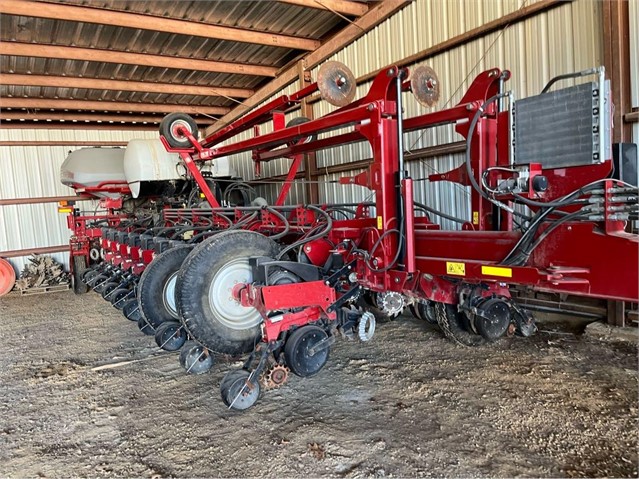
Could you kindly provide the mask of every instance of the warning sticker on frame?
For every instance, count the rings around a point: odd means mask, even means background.
[[[472,213],[473,218],[472,222],[474,225],[478,225],[479,223],[479,212],[477,211],[473,211],[473,215]]]
[[[383,220],[382,216],[377,216],[377,229],[382,230],[383,228]]]
[[[446,270],[447,274],[457,275],[460,276],[465,276],[465,263],[450,262],[446,262]]]

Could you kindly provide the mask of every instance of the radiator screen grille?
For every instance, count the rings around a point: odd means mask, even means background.
[[[597,83],[587,83],[515,101],[513,116],[514,142],[514,152],[515,164],[521,165],[540,162],[543,168],[556,168],[585,165],[599,162],[599,143],[600,139],[599,124],[599,91]]]

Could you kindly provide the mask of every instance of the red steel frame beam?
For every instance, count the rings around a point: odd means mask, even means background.
[[[313,85],[292,96],[284,96],[205,140],[210,144],[218,144],[273,114],[277,131],[220,147],[197,146],[198,154],[193,158],[203,160],[252,150],[257,161],[273,159],[284,154],[295,154],[340,144],[344,140],[366,139],[373,149],[373,162],[368,171],[345,182],[364,185],[376,193],[377,229],[356,221],[335,222],[331,235],[335,240],[361,237],[363,228],[376,231],[380,246],[371,259],[375,267],[392,269],[374,270],[360,260],[357,269],[363,285],[375,291],[398,291],[413,295],[418,286],[430,299],[454,303],[456,282],[447,280],[451,276],[460,282],[487,282],[492,290],[502,295],[506,283],[528,285],[541,289],[620,299],[628,298],[636,300],[637,286],[636,270],[626,265],[625,272],[611,279],[607,265],[619,266],[637,256],[637,237],[624,236],[617,222],[606,221],[604,235],[593,230],[595,223],[567,223],[535,251],[526,266],[502,266],[498,265],[522,236],[518,231],[490,231],[489,209],[476,191],[472,190],[473,206],[479,213],[479,220],[471,226],[475,231],[440,231],[434,228],[416,230],[414,244],[408,244],[407,249],[415,249],[414,264],[410,261],[405,270],[393,266],[393,259],[399,246],[397,231],[402,212],[398,211],[397,192],[398,165],[397,156],[396,85],[398,70],[394,69],[377,76],[367,96],[327,116],[290,128],[281,129],[281,107],[291,104],[314,89]],[[404,120],[405,132],[455,122],[457,132],[464,136],[469,136],[469,121],[486,100],[497,92],[502,72],[493,69],[478,75],[459,105],[449,109]],[[471,140],[471,168],[478,180],[485,168],[497,165],[495,155],[499,142],[497,122],[508,117],[497,115],[494,105],[489,105],[479,119]],[[599,165],[572,168],[570,177],[554,170],[543,170],[551,186],[545,194],[545,200],[551,201],[595,180],[606,178],[611,168],[610,159]],[[278,148],[294,139],[342,128],[353,125],[353,131],[305,144]],[[469,181],[461,175],[448,179],[465,185]],[[592,251],[605,252],[603,259],[592,255]],[[421,272],[419,278],[409,275],[412,270]],[[602,188],[609,188],[615,185],[610,179]],[[505,165],[510,160],[499,157]]]

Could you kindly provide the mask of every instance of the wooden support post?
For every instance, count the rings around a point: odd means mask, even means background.
[[[609,300],[607,302],[608,306],[607,321],[610,325],[615,326],[622,327],[626,326],[625,309],[625,301]]]
[[[604,0],[602,5],[603,21],[603,32],[604,64],[607,75],[611,83],[612,101],[614,106],[613,113],[613,135],[612,139],[613,143],[631,141],[632,130],[630,124],[624,121],[624,114],[631,112],[630,73],[629,8],[628,0]],[[625,303],[621,301],[608,300],[608,323],[615,326],[625,326]]]
[[[319,203],[319,190],[317,182],[318,178],[317,167],[317,160],[315,151],[305,154],[304,163],[304,173],[306,202],[313,204]],[[305,60],[303,59],[298,62],[299,89],[303,89],[311,83],[310,72],[305,67]],[[301,102],[301,115],[311,120],[314,120],[313,106],[307,102],[305,97]]]
[[[613,114],[613,142],[631,141],[632,130],[630,124],[624,121],[624,115],[631,112],[630,69],[629,10],[628,0],[604,0],[602,5],[603,15],[603,32],[604,64],[607,75],[611,82],[612,99],[614,107]]]

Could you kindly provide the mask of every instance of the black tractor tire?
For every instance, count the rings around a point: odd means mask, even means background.
[[[180,268],[186,258],[193,248],[193,245],[181,245],[172,248],[156,256],[153,260],[145,269],[141,276],[138,286],[138,296],[141,312],[149,324],[156,328],[165,321],[180,321],[175,300],[175,285]],[[173,301],[169,296],[173,290]]]
[[[164,117],[160,124],[159,129],[160,134],[165,138],[170,146],[177,149],[186,149],[194,147],[188,137],[180,135],[175,128],[178,126],[188,129],[195,139],[198,139],[199,132],[198,129],[197,124],[191,116],[183,113],[170,113]]]
[[[71,281],[73,290],[76,295],[88,293],[88,286],[84,283],[83,278],[87,270],[86,256],[76,255],[78,256],[73,256],[73,273],[71,277]]]
[[[277,245],[265,236],[256,232],[238,230],[219,233],[196,246],[185,260],[178,276],[176,291],[178,310],[184,324],[191,336],[208,349],[223,354],[238,355],[252,351],[261,334],[260,326],[263,319],[255,308],[245,308],[232,299],[230,291],[235,282],[252,282],[252,277],[247,258],[261,256],[274,257],[277,253]]]

